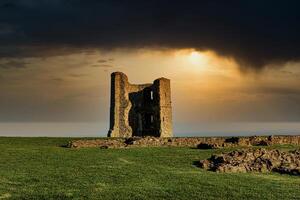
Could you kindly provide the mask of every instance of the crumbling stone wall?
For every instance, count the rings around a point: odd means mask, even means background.
[[[159,108],[158,106],[159,112],[159,120],[160,128],[159,132],[161,137],[168,137],[173,136],[169,134],[172,133],[172,114],[171,99],[170,80],[163,78],[161,78],[154,81],[154,85],[158,94],[159,102]]]
[[[108,133],[108,137],[122,137],[145,136],[168,137],[173,137],[172,128],[172,112],[171,101],[170,80],[165,78],[156,79],[152,84],[130,84],[126,75],[120,72],[114,72],[111,76],[111,96],[110,119],[110,128]]]
[[[263,136],[241,137],[168,137],[164,138],[154,137],[141,137],[119,138],[106,138],[90,140],[78,140],[70,142],[69,147],[75,148],[88,147],[118,148],[127,147],[159,147],[163,146],[184,147],[190,147],[203,149],[212,148],[218,148],[229,147],[242,146],[246,147],[253,146],[263,146],[279,144],[285,144],[300,145],[300,135],[296,135],[294,136]]]

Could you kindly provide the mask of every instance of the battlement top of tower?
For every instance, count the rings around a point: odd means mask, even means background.
[[[122,72],[117,71],[115,72],[114,72],[110,75],[120,75],[128,77],[127,76],[126,74]]]
[[[123,78],[127,79],[128,82],[128,77],[125,73],[118,71],[115,72],[114,72],[110,75],[113,77],[117,76],[121,76]],[[164,77],[162,77],[155,79],[153,82],[153,83],[162,82],[160,81],[165,82],[170,82],[170,79],[168,79]],[[137,84],[140,85],[149,85],[150,83],[148,84]]]
[[[154,80],[154,82],[161,81],[168,81],[169,82],[171,80],[164,77],[160,77],[160,78]]]

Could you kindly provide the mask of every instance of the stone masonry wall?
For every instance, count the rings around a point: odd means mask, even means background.
[[[130,84],[127,77],[124,73],[118,72],[114,72],[111,76],[111,96],[110,119],[110,128],[108,133],[108,137],[122,137],[143,136],[145,135],[136,135],[142,133],[137,133],[138,119],[140,113],[136,113],[136,107],[138,110],[140,105],[144,103],[144,94],[144,90],[148,89],[152,91],[155,97],[152,103],[148,105],[143,107],[144,111],[153,114],[155,119],[153,123],[153,131],[149,131],[147,134],[154,136],[165,137],[172,137],[172,114],[171,101],[170,84],[170,80],[164,78],[156,79],[153,84]]]
[[[173,137],[169,138],[147,137],[141,137],[119,138],[105,138],[89,140],[76,140],[70,142],[69,147],[75,148],[90,147],[110,148],[147,147],[161,147],[166,146],[183,147],[206,148],[218,148],[240,146],[248,147],[249,146],[263,146],[281,144],[285,144],[300,145],[300,135],[293,136],[264,136],[242,137]]]
[[[157,79],[154,83],[154,85],[157,85],[158,89],[159,104],[160,104],[159,108],[160,122],[160,129],[161,137],[172,137],[172,115],[171,98],[171,94],[170,81],[169,79],[161,78],[159,79]]]
[[[111,76],[111,98],[110,119],[110,129],[108,135],[110,137],[118,137],[122,136],[126,137],[130,137],[132,131],[126,119],[128,118],[128,113],[130,108],[130,104],[127,93],[128,87],[129,87],[128,80],[125,74],[121,73],[113,73]]]

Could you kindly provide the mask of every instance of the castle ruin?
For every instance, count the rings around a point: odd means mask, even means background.
[[[108,133],[108,137],[125,137],[144,136],[167,137],[173,137],[172,128],[172,114],[171,99],[170,80],[165,78],[156,79],[152,84],[130,84],[126,75],[120,72],[115,72],[111,74],[111,94],[110,117],[110,129]]]

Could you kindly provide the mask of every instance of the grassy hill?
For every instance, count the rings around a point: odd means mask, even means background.
[[[202,150],[187,148],[143,148],[121,149],[99,149],[95,148],[85,149],[72,149],[61,147],[68,142],[71,138],[0,138],[0,199],[129,199],[237,199],[300,199],[300,177],[272,173],[264,174],[255,173],[241,174],[220,174],[199,169],[195,163],[201,159],[207,158],[213,153],[230,150],[231,149],[217,150]],[[278,146],[273,148],[295,149],[295,146]]]

